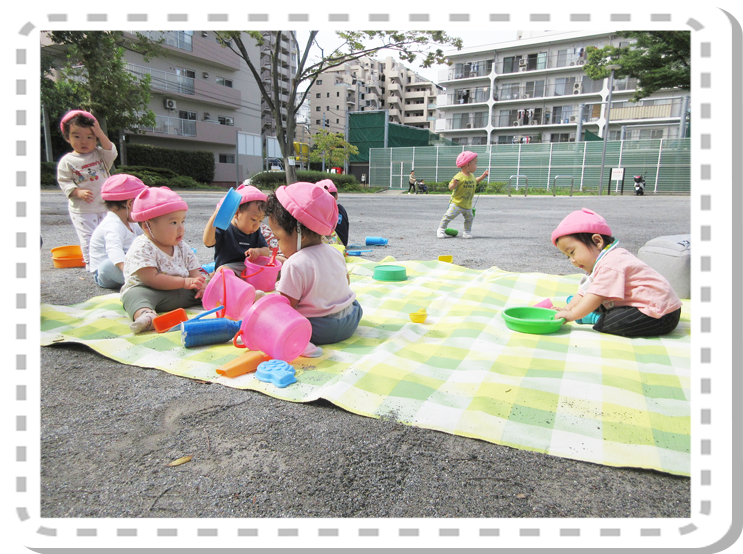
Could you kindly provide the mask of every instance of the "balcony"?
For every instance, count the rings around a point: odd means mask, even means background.
[[[195,78],[188,77],[132,64],[126,64],[126,68],[131,74],[140,79],[144,78],[146,75],[150,75],[150,83],[153,90],[167,92],[184,95],[195,95]]]
[[[193,141],[222,144],[235,144],[236,134],[234,126],[221,125],[215,121],[197,121],[157,115],[155,127],[140,127],[141,130],[150,135],[171,138],[178,138]]]
[[[189,52],[193,52],[193,31],[138,31],[138,33],[153,41],[163,40],[163,45],[171,47]]]
[[[482,129],[486,128],[488,124],[488,112],[480,112],[482,113],[468,114],[463,114],[459,117],[447,118],[445,120],[445,130],[459,130]]]
[[[197,136],[196,121],[157,115],[156,118],[156,123],[154,127],[140,127],[141,130],[150,133],[170,135],[174,136],[193,137]]]

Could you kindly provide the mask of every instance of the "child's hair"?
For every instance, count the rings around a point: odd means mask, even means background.
[[[239,207],[239,211],[242,212],[248,209],[251,205],[255,205],[262,213],[266,214],[266,205],[267,205],[266,201],[258,200],[253,200],[255,201],[250,201],[242,203]]]
[[[310,229],[296,219],[289,211],[285,209],[276,196],[275,192],[271,192],[266,203],[266,216],[272,217],[286,233],[291,234],[296,230],[298,225],[301,227],[302,234],[313,238],[322,236]]]
[[[584,232],[582,233],[575,233],[564,235],[556,239],[558,243],[560,239],[566,237],[570,237],[584,244],[590,248],[596,246],[592,238],[595,233]],[[612,244],[615,241],[614,237],[608,235],[600,234],[601,237],[605,246]]]
[[[75,125],[79,127],[91,128],[94,126],[95,120],[81,113],[79,113],[64,121],[62,121],[61,125],[64,138],[69,141],[69,137],[71,126]]]
[[[125,210],[127,207],[127,200],[119,201],[109,200],[105,200],[104,203],[106,207],[109,211],[118,210]]]

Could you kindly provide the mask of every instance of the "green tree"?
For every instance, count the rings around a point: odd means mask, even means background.
[[[622,37],[636,39],[636,43],[623,47],[606,46],[600,49],[595,47],[587,48],[588,59],[583,69],[590,79],[596,80],[608,77],[611,72],[605,67],[610,64],[618,64],[622,68],[614,71],[617,78],[629,77],[638,79],[638,87],[631,101],[637,101],[661,89],[671,89],[690,90],[690,81],[691,35],[690,31],[626,31],[617,33]]]
[[[265,45],[265,39],[259,31],[218,31],[217,36],[223,46],[231,50],[245,61],[259,88],[263,99],[272,111],[276,125],[276,134],[284,160],[287,185],[297,181],[295,166],[288,164],[289,158],[294,156],[293,143],[295,139],[297,111],[309,94],[313,84],[324,71],[366,56],[372,56],[382,49],[397,51],[403,61],[412,62],[421,56],[423,68],[448,62],[441,48],[430,51],[431,44],[462,49],[461,39],[448,36],[444,31],[339,31],[335,34],[345,41],[326,56],[318,41],[318,31],[310,31],[306,42],[301,48],[294,32],[290,34],[298,52],[298,61],[296,73],[292,79],[287,102],[282,106],[279,87],[274,85],[270,91],[264,86],[258,69],[250,58],[243,39],[244,35],[254,40],[259,48]],[[281,36],[289,31],[278,31],[275,42],[269,43],[272,72],[276,76],[281,60]],[[308,57],[314,44],[322,53],[320,61],[310,62]],[[282,107],[286,108],[286,117],[282,113]]]
[[[332,133],[322,128],[320,131],[313,136],[313,147],[310,153],[310,162],[315,163],[322,162],[324,157],[326,167],[342,167],[351,155],[355,155],[359,152],[357,147],[346,142],[343,135],[339,133]]]
[[[120,31],[99,31],[93,32],[71,31],[54,31],[46,34],[53,43],[64,47],[64,60],[57,72],[57,84],[53,86],[43,80],[51,78],[52,71],[42,72],[42,99],[44,91],[51,92],[55,89],[62,94],[57,99],[72,91],[79,104],[65,106],[61,111],[77,108],[86,109],[95,116],[106,134],[111,130],[136,129],[137,125],[150,126],[155,125],[155,116],[148,106],[150,99],[150,84],[149,75],[141,78],[127,72],[124,54],[126,48],[143,54],[146,61],[165,52],[158,44],[139,34],[134,38],[129,38]]]

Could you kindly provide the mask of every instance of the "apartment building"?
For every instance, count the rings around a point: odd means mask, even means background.
[[[411,71],[390,56],[383,61],[364,57],[325,71],[315,82],[310,93],[310,130],[313,135],[323,128],[338,133],[345,133],[347,113],[388,109],[390,122],[424,128],[432,130],[436,120],[436,100],[443,88]]]
[[[585,139],[588,134],[603,137],[607,113],[608,79],[592,81],[581,68],[587,61],[587,47],[624,46],[627,40],[612,32],[546,32],[512,41],[446,53],[453,65],[439,73],[439,83],[446,86],[446,93],[438,97],[437,106],[441,115],[436,122],[435,131],[462,145],[508,144],[534,142],[568,142]],[[660,91],[636,103],[628,102],[637,87],[636,79],[614,78],[608,139],[679,138],[688,103],[688,91],[668,90]]]
[[[280,47],[277,66],[275,74],[279,89],[279,97],[282,104],[281,111],[283,123],[285,124],[287,112],[286,104],[288,103],[292,79],[296,75],[297,65],[297,51],[294,31],[282,31],[280,42]],[[262,31],[264,42],[260,49],[260,69],[261,81],[273,99],[274,95],[274,75],[272,54],[275,50],[278,37],[278,33],[274,31]],[[261,133],[263,137],[270,136],[276,136],[276,122],[274,116],[267,103],[261,98]]]
[[[188,151],[205,150],[214,153],[215,165],[214,182],[231,185],[262,169],[262,132],[260,92],[253,76],[244,60],[218,43],[214,31],[143,31],[145,35],[154,40],[164,39],[163,45],[166,55],[154,58],[146,63],[141,55],[131,51],[126,51],[127,70],[137,76],[150,76],[151,94],[150,108],[156,115],[156,123],[154,127],[140,129],[138,133],[126,131],[127,144],[145,144]],[[244,40],[251,59],[257,68],[260,62],[260,53],[253,40]],[[41,37],[42,48],[58,56],[64,53],[60,46],[50,44],[43,31]],[[241,146],[238,154],[238,141]]]

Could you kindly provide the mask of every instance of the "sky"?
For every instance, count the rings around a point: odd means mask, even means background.
[[[516,40],[518,31],[467,31],[460,34],[456,32],[447,32],[451,36],[463,38],[463,48],[466,48]],[[439,72],[448,66],[442,65],[436,65],[426,69],[420,67],[415,60],[412,64],[408,62],[402,63],[409,69],[415,71],[425,78],[438,83]],[[318,32],[317,41],[326,53],[341,45],[342,41],[336,35],[334,31],[327,30]],[[308,32],[298,31],[297,38],[301,48],[307,43]],[[397,58],[397,52],[381,50],[375,57],[379,59],[389,56]],[[315,47],[313,55],[320,56],[320,50]],[[443,48],[444,52],[454,48]]]

